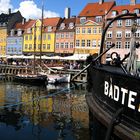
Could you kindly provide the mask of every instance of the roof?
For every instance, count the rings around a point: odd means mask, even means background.
[[[131,13],[134,13],[135,8],[136,9],[140,9],[140,4],[136,4],[134,5],[126,5],[114,6],[109,13],[108,16],[109,18],[111,15],[112,10],[113,11],[117,11],[117,13],[118,15],[123,13],[121,12],[124,10],[128,10],[130,14]]]
[[[57,26],[58,23],[60,19],[60,17],[55,17],[53,18],[45,18],[43,21],[43,25],[46,26]]]
[[[59,25],[57,31],[58,32],[70,31],[74,31],[74,29],[76,21],[76,17],[71,17],[73,18],[63,18],[63,19],[60,24],[60,26]],[[60,27],[62,24],[64,24],[64,28],[60,30]],[[73,23],[73,28],[70,28],[70,25],[69,27],[70,23]]]
[[[24,23],[18,23],[15,25],[15,29],[27,29],[32,27],[36,21],[37,20],[33,20],[31,19],[29,20],[23,24]]]
[[[101,16],[105,15],[106,11],[108,12],[115,4],[115,2],[105,2],[101,4],[97,3],[88,3],[81,12],[80,11],[79,17],[83,17],[84,16],[88,17],[93,16],[91,17],[97,16]]]

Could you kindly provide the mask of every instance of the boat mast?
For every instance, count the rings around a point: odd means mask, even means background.
[[[35,75],[35,59],[36,47],[36,23],[35,21],[34,32],[34,53],[33,66],[33,72]]]
[[[40,35],[40,65],[41,67],[41,63],[42,49],[42,35],[43,25],[44,11],[44,0],[42,0],[42,11],[41,22]]]

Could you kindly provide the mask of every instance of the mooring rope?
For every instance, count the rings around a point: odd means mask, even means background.
[[[30,100],[27,102],[18,102],[14,104],[10,104],[2,106],[0,106],[0,109],[4,108],[8,108],[20,105],[27,104],[30,102],[32,102],[40,100],[45,98],[49,98],[57,95],[63,92],[65,93],[62,94],[69,94],[65,92],[67,91],[70,91],[68,90],[72,89],[76,87],[74,86],[73,86],[69,88],[65,88],[63,89],[58,91],[51,94],[52,93],[48,93],[48,94],[44,96],[40,96],[36,98],[34,98]],[[75,86],[80,86],[83,84],[85,84],[85,83],[81,83]]]

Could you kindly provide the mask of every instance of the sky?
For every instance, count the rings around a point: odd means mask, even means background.
[[[41,13],[42,1],[44,2],[44,17],[64,17],[64,11],[66,7],[72,8],[71,9],[71,16],[77,16],[86,5],[88,3],[100,2],[99,1],[99,0],[0,0],[0,13],[7,13],[9,8],[11,8],[12,12],[16,12],[18,10],[21,12],[22,16],[26,18],[27,19],[34,19],[41,18]],[[130,2],[130,0],[116,0],[117,5],[122,5],[129,4]],[[137,1],[135,2],[140,4],[140,0],[135,0]],[[104,0],[107,1],[112,1],[110,0]]]

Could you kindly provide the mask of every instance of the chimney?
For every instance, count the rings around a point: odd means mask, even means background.
[[[135,5],[136,4],[136,0],[131,0],[130,3],[130,5]]]
[[[11,8],[8,9],[8,14],[11,14]]]
[[[99,0],[99,4],[103,4],[104,2],[104,0]]]
[[[68,8],[65,8],[65,16],[66,20],[68,18],[70,18],[70,8],[66,7]]]

